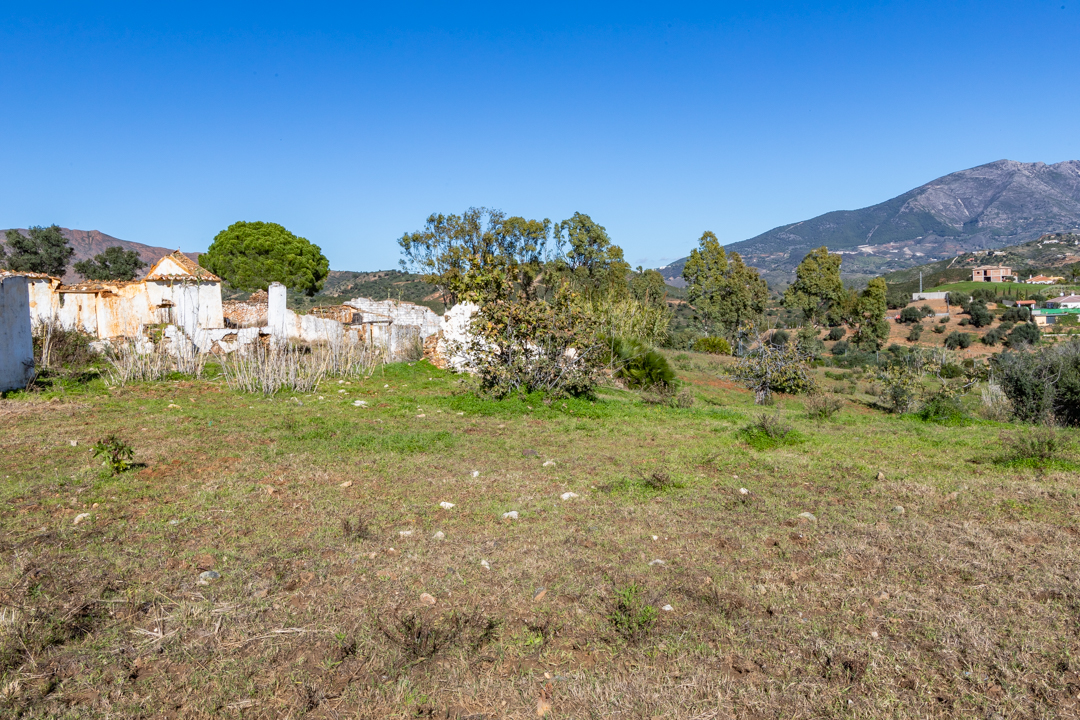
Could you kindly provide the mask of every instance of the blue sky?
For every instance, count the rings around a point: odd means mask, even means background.
[[[0,5],[0,227],[55,223],[155,245],[202,251],[225,226],[237,220],[275,221],[320,245],[335,269],[370,270],[398,266],[397,237],[420,227],[428,214],[484,205],[527,217],[563,219],[580,210],[605,226],[633,265],[657,266],[687,254],[706,228],[728,243],[825,212],[875,204],[946,173],[1000,159],[1053,162],[1080,158],[1079,1],[1026,0],[1014,2],[719,3],[472,5],[381,4],[7,3]]]

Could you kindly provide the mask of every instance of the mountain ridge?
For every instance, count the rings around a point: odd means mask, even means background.
[[[1050,233],[1075,232],[1080,228],[1080,161],[1071,160],[1052,164],[1001,160],[945,175],[878,204],[859,209],[831,211],[807,220],[782,225],[749,239],[725,246],[725,250],[739,252],[747,263],[755,267],[774,285],[790,282],[795,268],[808,251],[824,245],[844,256],[842,275],[849,280],[860,280],[964,253],[1016,245]],[[681,271],[687,257],[659,269],[669,284],[681,285]]]

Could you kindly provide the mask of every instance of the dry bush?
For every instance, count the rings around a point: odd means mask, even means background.
[[[132,382],[164,380],[174,370],[174,362],[168,355],[159,350],[146,352],[139,349],[134,342],[129,341],[118,345],[106,356],[109,367],[106,380],[108,385],[123,387]]]
[[[808,416],[812,419],[826,420],[830,418],[843,407],[843,400],[833,394],[821,393],[813,393],[807,399],[805,405]]]
[[[1047,426],[1037,426],[1014,432],[1003,432],[1000,437],[1000,445],[1003,451],[1002,461],[1023,463],[1028,462],[1040,466],[1058,458],[1068,446],[1068,441],[1065,435],[1053,427]]]
[[[377,618],[376,625],[387,640],[402,653],[401,665],[408,665],[454,648],[466,648],[474,653],[496,637],[500,624],[499,620],[484,615],[476,611],[468,613],[452,611],[439,617],[414,612],[395,616],[389,624]]]
[[[315,354],[306,352],[303,348],[286,344],[268,347],[258,344],[244,353],[236,352],[221,359],[221,368],[227,384],[234,391],[272,395],[283,389],[301,393],[312,393],[327,375],[330,360],[326,353]]]
[[[985,419],[1000,422],[1007,422],[1012,415],[1012,408],[1011,403],[999,384],[991,382],[981,391],[981,403],[979,414]]]

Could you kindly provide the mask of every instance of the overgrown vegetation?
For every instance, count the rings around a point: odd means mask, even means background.
[[[121,439],[117,435],[113,434],[96,441],[92,448],[93,457],[102,459],[102,465],[109,470],[111,475],[118,475],[131,469],[134,456],[134,450],[131,445]]]

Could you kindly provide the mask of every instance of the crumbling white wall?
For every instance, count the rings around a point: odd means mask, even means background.
[[[0,391],[25,387],[33,377],[34,371],[33,346],[28,284],[27,278],[16,276],[0,277]]]
[[[440,328],[434,354],[430,361],[440,367],[448,368],[459,372],[467,370],[471,364],[471,355],[466,351],[472,338],[471,324],[480,306],[470,302],[464,302],[456,305],[445,312],[441,319]]]
[[[395,324],[418,326],[421,340],[435,334],[440,330],[441,318],[428,307],[408,302],[391,300],[379,301],[366,298],[355,298],[344,303],[345,305],[356,308],[364,315],[364,320],[367,321],[369,315],[386,317]]]
[[[269,335],[277,342],[284,342],[287,338],[287,322],[286,289],[283,284],[275,282],[269,285],[268,292],[268,310],[267,314]]]

